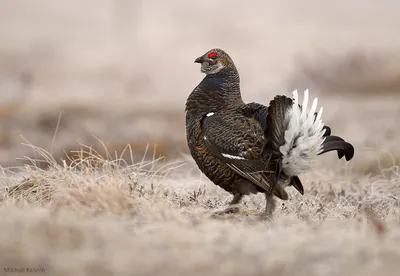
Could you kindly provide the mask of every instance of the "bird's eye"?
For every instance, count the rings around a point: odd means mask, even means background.
[[[217,52],[211,52],[208,54],[208,58],[213,59],[213,60],[217,59],[218,55]]]

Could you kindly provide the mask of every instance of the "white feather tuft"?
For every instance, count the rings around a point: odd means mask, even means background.
[[[280,147],[280,151],[283,155],[282,165],[282,169],[286,174],[291,176],[298,175],[311,169],[315,165],[317,155],[323,150],[322,145],[325,139],[323,136],[325,130],[323,130],[324,125],[321,118],[323,109],[321,106],[316,117],[315,113],[317,109],[318,99],[314,99],[310,110],[308,110],[309,93],[306,89],[304,93],[303,104],[300,109],[298,102],[298,94],[296,89],[293,93],[293,105],[287,112],[285,118],[287,125],[287,129],[285,132],[285,144]]]
[[[230,155],[231,154],[222,153],[222,156],[226,157],[224,158],[234,159],[241,160],[245,160],[245,158],[240,156]]]

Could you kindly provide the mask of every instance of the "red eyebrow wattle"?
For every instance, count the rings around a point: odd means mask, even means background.
[[[211,52],[208,54],[208,58],[210,58],[216,56],[217,56],[217,52],[213,51],[215,52]]]

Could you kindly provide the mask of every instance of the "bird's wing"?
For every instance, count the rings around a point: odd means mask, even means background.
[[[257,120],[260,124],[264,132],[265,136],[269,136],[268,132],[271,128],[268,124],[268,117],[270,118],[274,116],[268,116],[269,112],[269,107],[263,105],[258,103],[253,102],[246,104],[243,108],[243,114],[246,116],[252,117]],[[351,149],[346,151],[336,149],[338,154],[339,159],[345,156],[348,162],[352,157]],[[323,127],[325,130],[323,137],[331,136],[331,128],[325,124]],[[333,140],[337,140],[336,136],[332,138],[327,138],[325,141],[327,142]],[[281,152],[275,152],[275,156],[279,157]],[[327,147],[328,151],[327,149],[325,152],[333,150]],[[319,113],[315,112],[315,117],[317,117]],[[276,123],[283,122],[278,120],[277,120]],[[300,111],[302,106],[299,104]],[[268,146],[264,149],[268,150]],[[273,141],[269,141],[270,144]]]
[[[273,175],[273,171],[270,170],[268,160],[261,158],[262,149],[265,143],[265,138],[262,128],[258,122],[251,118],[246,117],[238,113],[233,112],[227,113],[221,112],[211,113],[207,114],[202,121],[202,130],[205,142],[211,153],[218,158],[222,160],[233,170],[256,185],[268,192],[271,188],[272,179],[269,179],[268,175]],[[288,199],[286,191],[278,184],[273,192],[274,194],[282,199]]]
[[[264,105],[258,103],[252,102],[243,106],[242,111],[245,116],[254,118],[254,119],[258,121],[262,128],[265,134],[267,133],[268,127],[267,123],[268,109],[269,108]]]
[[[268,141],[268,135],[269,137],[268,130],[269,130],[267,122],[268,112],[268,107],[258,103],[253,102],[245,105],[242,110],[244,115],[250,117],[254,118],[257,122],[258,121],[262,128],[265,136],[267,140],[263,149],[264,156],[266,154],[271,154],[272,152],[268,150],[271,145],[272,141]],[[304,188],[301,181],[298,176],[296,176],[291,179],[290,185],[294,186],[299,193],[304,194]]]

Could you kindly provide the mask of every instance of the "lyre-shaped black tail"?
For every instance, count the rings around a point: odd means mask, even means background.
[[[323,146],[323,150],[318,154],[320,155],[330,151],[337,150],[339,159],[343,157],[348,161],[352,159],[354,155],[354,146],[349,143],[345,141],[341,138],[337,136],[326,136],[322,146]]]

